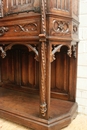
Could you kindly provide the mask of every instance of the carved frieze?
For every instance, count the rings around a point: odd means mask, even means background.
[[[53,20],[52,24],[53,26],[52,25],[51,35],[66,35],[70,34],[70,26],[69,28],[70,24],[70,23],[66,21]]]
[[[37,23],[31,23],[27,24],[21,25],[16,25],[14,26],[14,30],[15,32],[19,32],[23,31],[24,32],[36,31],[37,29],[37,25],[38,27]]]

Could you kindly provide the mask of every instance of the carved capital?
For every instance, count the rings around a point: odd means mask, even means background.
[[[39,34],[39,41],[42,42],[44,41],[45,43],[46,39],[46,34]]]
[[[3,36],[5,33],[6,32],[9,30],[7,27],[0,27],[0,36]]]

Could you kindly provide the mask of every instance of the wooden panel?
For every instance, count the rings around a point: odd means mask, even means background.
[[[53,8],[54,9],[62,11],[66,11],[70,12],[70,0],[53,0],[55,1],[51,0],[50,3],[51,10]]]
[[[7,52],[7,57],[6,55],[5,59],[1,59],[0,68],[1,72],[0,76],[0,80],[4,82],[4,83],[8,83],[13,84],[19,86],[25,86],[25,88],[30,86],[32,89],[32,87],[34,88],[39,87],[39,67],[38,62],[36,62],[34,58],[35,56],[34,52],[29,52],[27,48],[25,46],[21,46],[17,45],[12,48],[13,49]]]
[[[3,0],[4,6],[4,14],[6,15],[16,13],[23,13],[21,12],[32,10],[33,12],[34,8],[34,4],[35,0]]]
[[[3,22],[3,19],[0,20],[0,27],[4,26],[8,29],[7,30],[1,37],[1,39],[6,39],[4,37],[11,39],[13,38],[11,37],[16,37],[14,38],[18,37],[26,39],[25,38],[26,35],[28,38],[32,38],[30,37],[29,36],[29,35],[35,37],[33,36],[38,36],[40,32],[40,18],[38,15],[37,18],[33,19],[31,17],[27,17],[27,20],[23,19],[25,18],[20,19],[22,18],[18,19],[12,19],[12,22],[11,19],[5,20]]]
[[[51,81],[52,79],[51,84],[51,89],[53,92],[64,93],[68,94],[69,90],[69,83],[68,85],[69,81],[69,77],[68,79],[69,75],[69,70],[68,72],[69,66],[69,57],[67,55],[67,47],[62,47],[61,52],[60,53],[56,53],[56,59],[52,64],[56,65],[54,66],[52,65],[51,73],[52,71],[51,75],[52,77]]]

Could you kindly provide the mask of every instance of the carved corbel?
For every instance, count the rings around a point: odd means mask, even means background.
[[[1,53],[1,57],[4,58],[5,58],[6,54],[6,52],[2,49],[4,48],[0,47]]]
[[[5,33],[6,32],[9,30],[7,27],[0,27],[0,36],[3,36]]]
[[[63,45],[57,45],[59,46],[55,47],[54,48],[51,52],[51,56],[50,60],[52,63],[55,59],[55,54],[56,52],[60,52],[60,50]]]
[[[72,46],[71,45],[67,47],[69,48],[67,53],[70,58],[72,54]]]
[[[55,54],[56,52],[60,52],[61,47],[64,46],[65,46],[65,45],[61,45],[63,44],[57,46],[55,47],[54,45],[53,51],[51,48],[51,50],[50,54],[51,52],[50,56],[50,60],[52,63],[55,59]],[[68,49],[67,53],[70,58],[72,54],[72,51],[71,46],[68,46],[66,45],[68,48]]]

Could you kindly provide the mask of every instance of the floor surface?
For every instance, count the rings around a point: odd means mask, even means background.
[[[67,127],[61,130],[87,130],[87,116],[80,114],[78,114],[76,118],[76,119],[73,120],[71,124]],[[17,124],[13,123],[3,119],[0,119],[0,130],[31,130],[28,128],[26,128]]]

